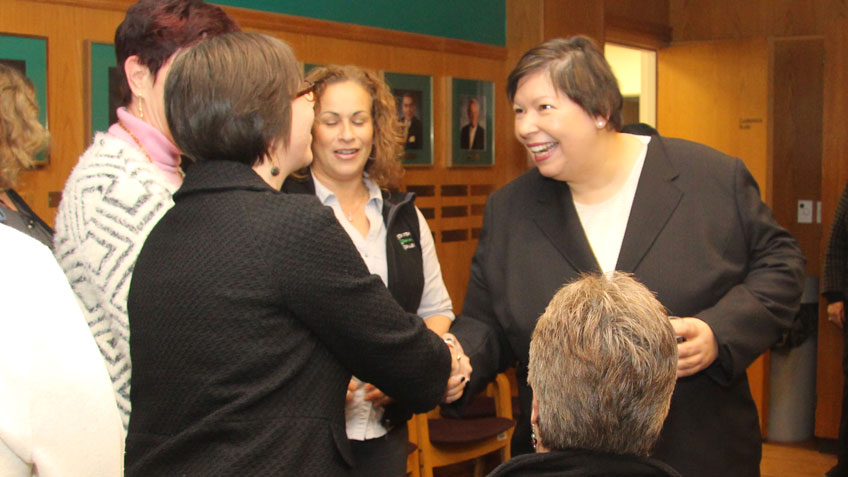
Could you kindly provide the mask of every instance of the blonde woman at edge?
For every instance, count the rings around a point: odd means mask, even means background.
[[[413,194],[389,193],[387,189],[396,186],[403,172],[399,159],[403,151],[403,130],[397,118],[395,101],[387,85],[371,71],[355,66],[315,67],[306,78],[315,85],[316,100],[312,150],[314,159],[309,172],[288,179],[283,190],[292,193],[312,193],[333,210],[338,220],[357,248],[371,273],[379,275],[403,308],[422,317],[429,328],[441,336],[447,331],[453,319],[452,304],[443,280],[431,232],[421,212],[415,207]],[[411,415],[377,388],[354,377],[350,382],[346,412],[346,429],[356,460],[354,475],[404,475],[407,456],[407,435],[406,422]]]

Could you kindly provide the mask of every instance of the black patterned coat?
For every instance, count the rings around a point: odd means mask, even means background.
[[[344,418],[345,391],[352,373],[375,385],[392,397],[418,412],[432,409],[443,397],[450,368],[450,353],[439,337],[426,329],[420,317],[402,311],[377,275],[371,275],[330,209],[322,206],[314,196],[287,194],[271,189],[250,167],[225,160],[192,165],[180,190],[174,195],[175,205],[153,229],[138,258],[129,295],[133,372],[131,397],[133,405],[127,442],[126,475],[346,475],[351,463]]]

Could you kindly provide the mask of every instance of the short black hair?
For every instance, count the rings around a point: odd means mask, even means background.
[[[507,82],[507,94],[509,101],[513,103],[519,81],[526,76],[541,71],[547,71],[555,88],[567,95],[569,99],[578,105],[591,117],[600,116],[607,120],[607,128],[618,130],[621,126],[621,116],[622,98],[617,81],[610,66],[597,46],[590,38],[583,36],[575,36],[566,39],[560,38],[548,40],[526,52],[509,75]]]
[[[185,155],[196,161],[215,160],[229,160],[253,166],[260,163],[278,142],[288,145],[291,126],[292,102],[303,79],[299,66],[290,48],[281,40],[260,33],[231,33],[218,36],[198,44],[178,56],[172,66],[165,85],[166,112],[168,125],[176,143]]]

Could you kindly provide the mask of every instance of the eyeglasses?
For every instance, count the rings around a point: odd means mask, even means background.
[[[305,99],[310,102],[314,101],[314,91],[317,85],[315,82],[310,81],[306,80],[307,87],[296,93],[295,99],[302,97],[307,97]]]

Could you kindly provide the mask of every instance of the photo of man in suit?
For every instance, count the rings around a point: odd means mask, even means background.
[[[402,93],[400,102],[401,110],[401,115],[400,119],[404,127],[405,135],[405,149],[422,149],[423,131],[422,121],[417,116],[417,102],[414,94],[410,91],[406,91]]]
[[[468,123],[461,128],[460,135],[460,149],[482,150],[485,149],[486,140],[484,128],[478,124],[480,113],[480,101],[475,96],[468,100],[466,108]]]

